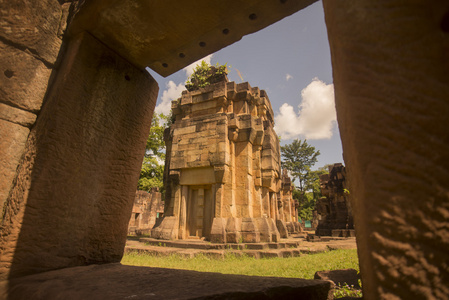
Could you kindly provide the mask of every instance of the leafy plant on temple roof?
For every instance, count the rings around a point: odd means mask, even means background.
[[[187,90],[190,91],[196,90],[200,88],[203,88],[218,81],[217,79],[222,78],[228,74],[228,68],[227,64],[221,65],[217,63],[214,67],[203,60],[202,62],[195,67],[194,72],[190,76],[187,81],[185,85]]]

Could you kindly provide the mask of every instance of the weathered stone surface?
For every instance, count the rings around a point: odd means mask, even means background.
[[[352,269],[342,269],[338,270],[318,271],[314,274],[314,279],[325,280],[331,280],[337,285],[343,286],[345,283],[349,286],[353,286],[355,288],[359,289],[361,288],[358,282],[360,280],[360,276],[357,271],[358,270]]]
[[[26,127],[31,127],[34,123],[36,119],[36,115],[32,113],[19,109],[10,106],[2,103],[0,103],[0,119]]]
[[[2,209],[7,198],[14,179],[16,175],[16,170],[23,152],[25,148],[25,144],[29,133],[29,129],[20,125],[3,120],[1,116],[3,112],[1,104],[0,105],[0,181],[0,209]],[[4,219],[2,214],[0,220]]]
[[[448,267],[449,231],[449,196],[447,180],[449,176],[449,131],[447,127],[449,116],[449,61],[447,57],[449,42],[449,4],[446,0],[426,1],[401,1],[375,2],[368,0],[343,1],[323,0],[332,58],[337,115],[349,183],[350,199],[353,210],[362,277],[364,299],[449,299]]]
[[[1,275],[13,277],[69,266],[120,261],[123,251],[137,181],[158,89],[155,82],[148,73],[137,69],[90,36],[85,33],[72,41],[47,101],[32,131],[22,164],[19,168],[17,177],[6,204],[1,231]]]
[[[8,299],[37,299],[128,299],[149,299],[153,298],[162,299],[276,299],[321,300],[332,299],[331,285],[329,281],[286,278],[262,277],[235,275],[168,269],[128,266],[117,264],[110,264],[106,265],[96,265],[63,269],[24,277],[11,281],[9,288],[4,283],[0,283],[0,299]]]
[[[160,239],[167,239],[165,240],[177,239],[178,235],[178,231],[179,223],[178,218],[177,218],[173,216],[164,216],[163,222],[158,226],[152,230],[151,235],[152,237]]]
[[[277,229],[279,232],[281,238],[285,238],[288,237],[288,230],[286,224],[283,220],[278,220],[280,219],[276,220],[276,225]]]
[[[61,25],[65,22],[62,17],[62,10],[61,6],[57,0],[28,1],[24,0],[7,1],[3,0],[1,2],[0,18],[1,22],[0,31],[0,36],[2,40],[6,40],[10,43],[15,45],[19,48],[28,50],[39,58],[51,64],[54,64],[58,55],[62,41],[58,36],[58,32]]]
[[[223,218],[214,218],[211,229],[210,240],[211,242],[216,243],[226,243],[226,225],[227,219]]]
[[[0,81],[0,102],[6,103],[25,110],[37,113],[40,109],[45,95],[51,72],[51,71],[43,62],[36,58],[27,51],[23,51],[11,46],[4,44],[0,39],[0,64],[1,68]]]
[[[316,0],[277,1],[251,0],[231,2],[211,2],[207,0],[186,1],[168,0],[161,2],[156,2],[147,0],[110,2],[106,0],[90,0],[74,21],[71,31],[73,33],[81,32],[85,30],[91,33],[105,44],[114,49],[126,59],[142,69],[148,66],[163,76],[167,76],[203,57],[239,40],[245,35],[255,32],[315,2]]]

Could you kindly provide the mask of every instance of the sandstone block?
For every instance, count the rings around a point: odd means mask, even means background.
[[[276,226],[279,232],[281,238],[287,238],[288,236],[288,231],[285,222],[279,219],[277,219],[276,222]]]
[[[62,41],[58,36],[60,26],[66,21],[62,19],[62,10],[61,6],[57,0],[28,1],[24,0],[17,0],[13,1],[2,1],[2,7],[0,11],[0,20],[2,20],[2,26],[0,26],[0,36],[4,39],[28,49],[50,64],[54,64],[58,55]],[[4,51],[0,49],[0,54]]]
[[[7,198],[11,188],[13,180],[16,174],[16,170],[22,155],[25,149],[25,145],[29,134],[29,129],[20,125],[0,119],[0,169],[3,172],[0,172],[0,207],[2,208]]]
[[[176,128],[174,131],[173,135],[175,136],[180,135],[184,135],[189,133],[193,133],[196,132],[196,126],[194,125],[191,126],[179,128]]]
[[[260,241],[260,233],[258,232],[241,232],[242,240],[245,243],[259,243]]]
[[[0,103],[0,119],[7,121],[26,127],[31,127],[34,123],[36,120],[36,115],[32,113],[19,109],[10,106],[2,103]]]
[[[226,237],[226,225],[227,219],[223,218],[214,218],[213,221],[211,230],[210,237],[211,242],[216,243],[225,243],[227,242]]]
[[[167,217],[166,215],[159,226],[151,230],[151,237],[154,238],[166,240],[174,240],[178,238],[178,231],[179,223],[177,218],[173,216]]]
[[[268,223],[268,218],[255,218],[255,222],[257,223],[257,227],[259,231],[260,235],[260,241],[263,242],[271,242],[272,240],[272,235],[269,224]]]
[[[7,45],[0,41],[0,66],[2,66],[2,73],[0,77],[0,96],[1,102],[7,103],[31,112],[37,112],[40,110],[46,91],[51,72],[51,69],[47,68],[42,62],[34,57],[29,53],[17,49]]]

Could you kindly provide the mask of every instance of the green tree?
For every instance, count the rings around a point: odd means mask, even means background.
[[[317,158],[320,154],[319,150],[315,150],[315,147],[308,144],[306,140],[302,141],[296,138],[292,143],[281,147],[281,154],[283,159],[282,166],[288,170],[293,178],[293,181],[298,180],[299,186],[293,190],[293,198],[298,200],[300,206],[298,211],[300,219],[307,220],[312,219],[312,213],[315,208],[316,200],[320,197],[321,193],[319,187],[319,177],[321,170],[313,171],[310,168],[317,162]]]
[[[163,178],[165,155],[165,143],[163,138],[164,134],[164,130],[171,118],[163,114],[153,116],[151,128],[149,136],[147,140],[146,150],[138,182],[138,189],[148,191],[154,187],[163,188]]]
[[[281,154],[283,159],[282,163],[282,167],[287,169],[290,173],[293,178],[293,180],[297,179],[299,183],[299,190],[303,196],[306,192],[312,188],[312,180],[311,167],[317,162],[317,158],[320,154],[320,150],[315,150],[315,147],[308,144],[306,140],[302,141],[296,138],[292,143],[281,147]]]
[[[308,185],[309,189],[305,191],[303,196],[299,190],[295,189],[293,193],[293,198],[298,200],[300,204],[299,217],[304,220],[311,220],[313,216],[313,210],[315,209],[317,200],[322,197],[320,186],[320,175],[328,173],[328,165],[326,165],[308,173],[306,181],[309,182]]]
[[[320,186],[320,175],[327,174],[329,173],[328,169],[329,165],[325,165],[324,167],[321,167],[314,171],[310,171],[308,177],[309,186],[309,190],[313,195],[313,199],[317,200],[322,197]]]

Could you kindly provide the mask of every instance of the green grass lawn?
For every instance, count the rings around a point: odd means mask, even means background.
[[[258,259],[246,256],[240,257],[230,254],[223,259],[217,259],[211,258],[201,255],[194,258],[182,258],[176,255],[166,256],[157,256],[142,254],[131,253],[124,256],[121,263],[125,265],[144,266],[212,272],[216,272],[226,274],[234,274],[258,276],[284,277],[312,279],[316,271],[352,268],[359,271],[357,254],[357,250],[352,249],[350,250],[339,250],[316,254],[304,255],[300,257],[280,258]]]

